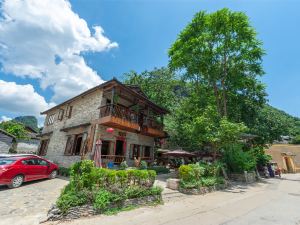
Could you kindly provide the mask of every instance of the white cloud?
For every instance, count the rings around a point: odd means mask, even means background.
[[[1,116],[0,119],[0,124],[1,122],[5,122],[11,120],[12,120],[12,118],[5,116]]]
[[[40,112],[54,106],[56,104],[52,103],[48,104],[43,97],[36,92],[31,84],[23,85],[19,85],[14,82],[7,82],[0,79],[0,111],[15,114],[29,115],[33,115],[41,119]],[[2,116],[2,119],[6,116]]]
[[[39,79],[41,87],[44,89],[50,87],[54,92],[52,100],[56,102],[60,102],[100,83],[104,81],[85,62],[80,53],[91,51],[92,52],[98,52],[105,51],[118,46],[116,42],[111,42],[108,38],[104,36],[104,30],[99,26],[93,26],[94,31],[91,32],[85,20],[81,19],[77,14],[72,11],[70,2],[66,0],[4,0],[1,5],[1,10],[3,18],[0,22],[0,63],[2,64],[4,72],[13,74],[22,77],[28,77],[34,79]]]

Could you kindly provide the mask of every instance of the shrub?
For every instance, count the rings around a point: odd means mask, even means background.
[[[67,178],[70,174],[70,168],[63,167],[59,167],[59,171],[58,171],[61,176],[67,176]]]
[[[122,170],[124,170],[128,168],[128,166],[126,162],[127,161],[123,161],[122,163],[121,161],[120,168]]]
[[[255,169],[256,165],[256,159],[254,155],[249,152],[243,151],[242,146],[242,145],[237,144],[235,145],[227,146],[225,149],[223,156],[223,160],[224,162],[227,166],[230,172],[236,172],[241,173],[245,171],[252,171]]]
[[[154,166],[152,167],[148,167],[149,170],[153,170],[156,171],[157,174],[165,174],[170,172],[171,171],[167,168],[163,166]]]
[[[142,170],[146,170],[148,167],[147,162],[145,161],[141,161],[140,166],[141,171]]]
[[[217,184],[224,183],[224,179],[218,176],[223,165],[222,163],[217,162],[209,165],[204,163],[201,163],[185,165],[180,166],[179,171],[180,183],[179,183],[181,188],[186,189],[192,189],[196,188],[197,189],[201,187],[202,186],[208,187],[209,186],[213,186]]]
[[[100,189],[96,195],[94,203],[94,208],[102,211],[106,211],[110,205],[119,203],[120,201],[124,199],[125,198],[121,195],[118,195],[104,189]]]
[[[88,198],[87,197],[86,192],[80,191],[81,192],[77,192],[73,190],[63,190],[63,192],[58,199],[56,203],[57,205],[63,213],[67,212],[68,209],[72,207],[82,205],[87,203],[88,202]]]
[[[181,179],[186,182],[190,182],[192,181],[199,180],[205,173],[205,167],[202,166],[198,164],[191,164],[187,165],[183,165],[179,167],[179,175],[180,179]]]
[[[300,135],[296,135],[298,136],[293,137],[291,143],[294,144],[300,144]]]
[[[153,187],[156,175],[155,170],[140,170],[136,169],[132,170],[113,170],[102,168],[96,168],[91,160],[86,160],[73,164],[70,170],[71,176],[70,182],[63,190],[57,202],[57,205],[64,213],[71,207],[93,202],[95,208],[102,212],[106,211],[107,208],[112,206],[119,207],[120,202],[127,198],[133,198],[154,195],[160,195],[162,190],[161,188]]]

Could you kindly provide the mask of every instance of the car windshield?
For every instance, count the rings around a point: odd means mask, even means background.
[[[15,162],[16,160],[17,159],[5,158],[0,158],[0,165],[9,165]]]

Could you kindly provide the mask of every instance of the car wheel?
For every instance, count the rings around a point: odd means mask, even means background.
[[[50,179],[52,179],[56,178],[57,174],[57,170],[53,170],[50,175]]]
[[[16,176],[12,179],[11,185],[10,183],[9,187],[12,188],[17,188],[21,186],[24,180],[24,177],[22,175],[18,175]]]

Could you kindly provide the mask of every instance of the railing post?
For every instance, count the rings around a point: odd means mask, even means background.
[[[115,91],[115,87],[112,88],[111,99],[110,114],[111,115],[113,115],[113,111],[114,101]]]

